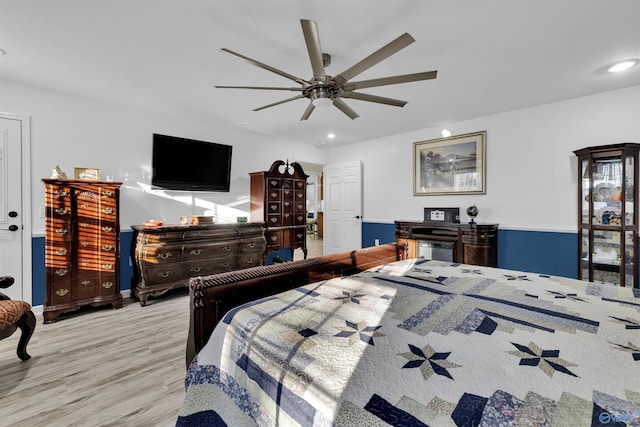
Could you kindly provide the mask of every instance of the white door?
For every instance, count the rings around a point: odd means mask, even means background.
[[[25,299],[30,302],[31,292],[26,295],[23,289],[24,285],[23,276],[23,215],[30,215],[30,212],[22,212],[22,121],[8,118],[1,116],[0,121],[0,276],[13,276],[16,282],[10,287],[0,291],[13,299]],[[25,197],[29,197],[28,193]]]
[[[360,249],[362,245],[362,169],[360,161],[335,164],[327,164],[324,169],[324,214],[324,254],[331,254],[351,250]]]

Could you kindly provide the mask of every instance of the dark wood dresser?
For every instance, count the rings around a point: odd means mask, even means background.
[[[139,225],[132,226],[134,233],[132,244],[132,258],[135,264],[131,288],[133,297],[138,299],[141,305],[145,306],[149,296],[158,297],[175,288],[184,288],[188,286],[189,278],[214,274],[253,267],[261,265],[266,243],[264,235],[264,223],[260,222],[224,224],[171,225],[149,228]]]
[[[475,224],[441,223],[429,221],[423,222],[395,221],[397,242],[406,242],[408,249],[408,258],[414,258],[420,256],[421,246],[436,246],[441,245],[445,249],[439,253],[448,251],[451,256],[451,261],[468,264],[495,267],[497,266],[497,236],[498,224]]]
[[[120,259],[119,190],[121,183],[115,182],[60,179],[43,179],[45,186],[45,241],[46,293],[43,311],[44,323],[51,323],[56,321],[59,314],[76,310],[82,306],[110,304],[115,308],[123,307],[119,281]]]
[[[268,171],[263,171],[250,173],[250,217],[252,221],[264,221],[266,225],[265,235],[267,243],[265,258],[270,252],[275,251],[288,247],[293,251],[298,248],[302,248],[305,260],[307,256],[306,233],[306,181],[308,177],[303,171],[301,166],[297,163],[288,164],[281,160],[274,162]]]

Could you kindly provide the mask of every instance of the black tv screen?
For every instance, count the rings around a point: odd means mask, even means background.
[[[151,182],[152,186],[172,190],[195,191],[210,191],[229,192],[232,152],[232,146],[165,135],[153,134],[152,167],[152,177]]]

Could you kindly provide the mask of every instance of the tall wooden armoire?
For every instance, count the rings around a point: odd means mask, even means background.
[[[265,260],[269,253],[286,248],[291,248],[292,255],[296,248],[301,248],[306,259],[307,255],[306,232],[306,181],[308,177],[297,162],[290,163],[279,160],[273,163],[268,171],[250,172],[250,221],[264,221],[266,229],[265,235],[267,243],[265,254]]]
[[[120,182],[59,179],[43,179],[45,186],[45,206],[46,210],[45,239],[46,291],[43,313],[44,323],[55,322],[59,314],[76,310],[82,306],[110,304],[115,308],[122,308],[123,298],[120,292],[119,277],[120,244],[119,205],[119,190]]]

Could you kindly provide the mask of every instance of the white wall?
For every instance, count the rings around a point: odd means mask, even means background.
[[[499,223],[501,228],[576,232],[577,228],[577,160],[572,151],[590,146],[629,142],[640,143],[640,86],[628,88],[536,107],[455,123],[449,123],[438,128],[432,128],[330,149],[330,162],[361,160],[363,164],[363,216],[365,222],[391,222],[395,220],[423,220],[423,207],[460,207],[463,222],[469,221],[464,210],[474,203],[479,209],[478,222]],[[413,196],[413,142],[441,138],[440,132],[443,126],[450,129],[454,135],[487,130],[487,157],[486,195]]]
[[[327,150],[257,134],[241,133],[222,124],[192,120],[178,112],[173,116],[128,108],[46,90],[0,82],[0,111],[31,116],[32,130],[32,210],[33,234],[42,234],[44,229],[43,209],[44,189],[41,178],[51,176],[52,168],[58,165],[72,178],[74,167],[100,168],[101,177],[112,174],[115,180],[124,182],[121,192],[121,229],[126,229],[133,224],[139,224],[148,219],[157,219],[169,223],[177,223],[182,215],[204,214],[217,207],[219,213],[227,210],[235,222],[236,211],[227,209],[232,206],[248,215],[249,172],[269,169],[272,162],[279,159],[322,163],[326,162]],[[143,189],[150,184],[152,133],[159,133],[233,145],[233,155],[231,178],[232,184],[230,193],[170,192],[151,193]]]

